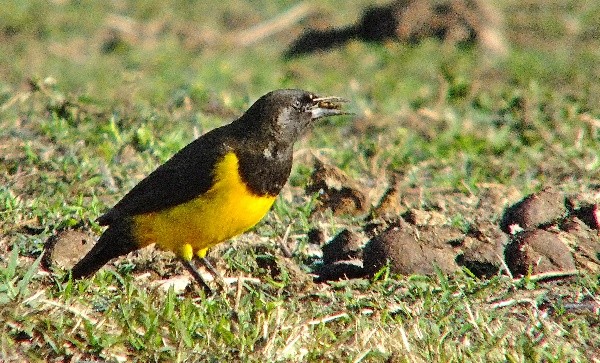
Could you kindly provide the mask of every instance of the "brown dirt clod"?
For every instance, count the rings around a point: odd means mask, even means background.
[[[573,250],[573,254],[577,267],[595,273],[600,272],[600,235],[598,231],[592,228],[577,217],[572,216],[561,225],[561,231],[558,236]]]
[[[598,204],[588,204],[580,207],[574,211],[574,214],[589,227],[596,230],[600,230],[600,209]]]
[[[435,273],[435,265],[445,272],[453,272],[459,268],[455,261],[455,252],[449,244],[439,244],[431,238],[437,234],[432,231],[426,235],[422,235],[422,231],[418,231],[406,222],[400,221],[369,241],[363,252],[363,262],[366,273],[375,273],[389,262],[391,272],[405,275],[416,274],[424,274],[429,275]]]
[[[362,248],[364,244],[363,240],[358,234],[348,230],[349,229],[344,229],[329,242],[323,246],[322,250],[323,252],[323,264],[330,264],[339,261],[354,259],[362,259]]]
[[[530,272],[533,274],[555,271],[570,271],[576,268],[575,262],[569,247],[559,238],[558,234],[541,229],[531,231],[527,231],[514,236],[511,241],[506,247],[504,255],[508,267],[514,276],[521,276],[526,275]]]
[[[321,212],[329,208],[336,215],[348,214],[353,215],[359,215],[365,213],[369,206],[367,195],[363,192],[364,188],[338,168],[324,163],[324,162],[316,158],[315,163],[315,169],[311,177],[310,183],[306,187],[306,194],[319,193],[318,199],[319,203],[313,212]]]
[[[532,194],[506,209],[500,224],[501,228],[504,232],[509,234],[513,232],[513,226],[517,225],[525,231],[529,231],[539,227],[554,224],[567,215],[567,209],[565,205],[565,196],[559,191],[553,188],[547,188],[539,192]]]
[[[317,269],[316,273],[318,276],[314,281],[318,283],[328,281],[334,281],[344,279],[348,279],[365,277],[367,275],[362,265],[360,260],[347,260],[345,261],[337,261],[333,263],[323,265]]]
[[[497,274],[503,266],[502,261],[505,247],[509,240],[507,235],[503,233],[497,225],[490,222],[480,222],[470,228],[463,242],[463,252],[458,255],[456,261],[459,265],[467,268],[478,277],[490,277]]]
[[[46,242],[44,254],[42,261],[42,266],[47,269],[57,266],[63,269],[71,269],[79,259],[81,259],[92,248],[95,243],[95,237],[85,231],[66,229],[54,235]]]

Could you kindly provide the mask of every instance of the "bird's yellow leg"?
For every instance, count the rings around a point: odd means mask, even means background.
[[[204,259],[206,257],[208,250],[208,248],[206,248],[198,250],[196,254],[200,259]],[[190,247],[191,249],[191,246]]]
[[[179,252],[179,256],[184,260],[186,261],[190,261],[192,260],[194,256],[193,247],[189,244],[183,244],[180,248]]]

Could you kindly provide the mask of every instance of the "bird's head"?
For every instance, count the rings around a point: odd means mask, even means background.
[[[270,92],[260,98],[253,104],[242,118],[248,127],[252,127],[256,131],[261,133],[277,143],[291,145],[308,130],[314,120],[330,116],[349,114],[341,110],[341,104],[347,101],[339,97],[321,97],[306,91],[294,89],[284,89]]]

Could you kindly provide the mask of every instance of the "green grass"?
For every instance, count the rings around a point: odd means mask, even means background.
[[[385,270],[378,278],[316,285],[305,275],[313,260],[305,240],[308,229],[321,224],[332,235],[345,226],[363,222],[347,217],[310,217],[311,197],[301,192],[312,171],[307,150],[316,152],[375,190],[394,173],[400,174],[402,187],[422,187],[425,199],[433,203],[444,197],[434,190],[451,190],[476,194],[481,184],[496,183],[517,188],[523,195],[547,185],[558,185],[565,191],[595,190],[600,176],[599,154],[600,80],[598,22],[600,6],[577,1],[537,8],[530,6],[524,21],[517,2],[503,2],[511,53],[491,61],[476,47],[452,47],[429,39],[418,45],[350,43],[336,50],[286,61],[281,56],[291,35],[316,22],[314,17],[245,48],[231,43],[232,36],[293,6],[295,2],[242,2],[205,5],[187,1],[84,2],[7,1],[0,28],[0,208],[0,361],[98,360],[117,361],[243,361],[544,362],[589,361],[600,354],[599,315],[569,312],[562,304],[600,293],[598,276],[588,273],[568,281],[549,283],[514,281],[503,275],[480,281],[467,271],[451,276],[390,276]],[[83,223],[98,236],[102,230],[92,222],[152,170],[199,134],[234,119],[262,94],[281,87],[295,87],[347,97],[356,116],[323,121],[297,148],[300,152],[288,187],[268,217],[251,233],[213,253],[222,255],[227,275],[258,278],[233,287],[233,292],[206,296],[196,287],[181,294],[165,292],[130,274],[134,262],[124,261],[86,281],[62,283],[63,272],[42,273],[37,266],[44,242],[58,230]],[[332,0],[311,4],[330,23],[340,26],[357,17],[367,0],[342,7]],[[286,261],[277,246],[289,225],[294,258]],[[456,216],[461,225],[468,225],[475,216]],[[269,272],[261,261],[277,265],[277,273]]]

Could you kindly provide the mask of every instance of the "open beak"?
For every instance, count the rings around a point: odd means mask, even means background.
[[[347,100],[340,97],[330,96],[328,97],[318,97],[313,99],[313,105],[310,109],[311,114],[313,120],[324,117],[349,114],[350,113],[341,110],[342,104],[348,102]]]

